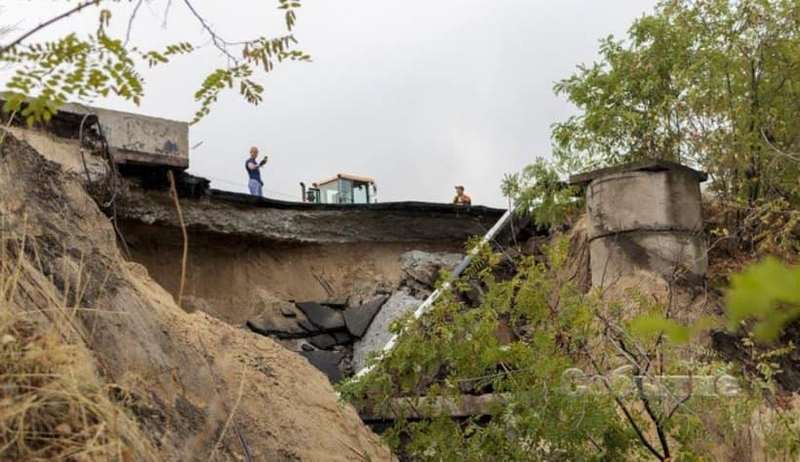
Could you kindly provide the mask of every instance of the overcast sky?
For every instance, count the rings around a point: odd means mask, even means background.
[[[311,54],[314,62],[284,64],[262,81],[266,87],[265,102],[254,108],[233,92],[222,97],[210,116],[190,129],[190,145],[202,144],[191,152],[190,173],[211,178],[215,188],[246,191],[244,163],[249,146],[257,145],[272,158],[264,172],[265,195],[281,199],[300,200],[299,181],[309,183],[340,172],[376,177],[381,201],[409,200],[450,201],[455,183],[464,184],[476,204],[504,206],[499,187],[503,174],[519,170],[538,156],[550,156],[550,125],[569,116],[575,110],[552,90],[554,82],[570,75],[579,63],[590,63],[597,57],[598,39],[611,34],[622,36],[634,18],[653,8],[654,0],[303,0],[295,33],[303,50]],[[189,121],[197,107],[192,97],[207,71],[226,62],[208,45],[199,52],[146,73],[146,96],[140,108],[117,100],[96,101],[96,105]],[[193,0],[193,4],[229,41],[283,33],[276,0]],[[144,49],[181,40],[203,45],[209,41],[182,1],[173,0],[165,30],[162,26],[167,0],[150,0],[139,11],[132,32],[132,42]],[[69,8],[65,0],[0,0],[2,23],[23,31]],[[35,37],[39,40],[69,31],[90,31],[96,27],[96,7]],[[112,4],[114,29],[124,33],[133,3]]]

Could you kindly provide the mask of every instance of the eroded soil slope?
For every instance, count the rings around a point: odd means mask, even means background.
[[[264,301],[316,301],[330,299],[343,299],[356,306],[374,296],[377,291],[392,292],[403,278],[400,255],[411,250],[440,251],[461,251],[462,245],[460,241],[427,243],[421,242],[310,243],[289,243],[216,234],[190,229],[188,256],[183,308],[190,311],[203,311],[238,327],[270,307]],[[183,240],[178,228],[124,221],[121,226],[131,252],[131,258],[145,266],[153,279],[176,297],[180,281]]]
[[[267,338],[239,329],[201,313],[188,314],[175,305],[172,296],[153,281],[141,265],[127,262],[118,251],[113,228],[84,189],[78,177],[43,159],[38,153],[9,134],[0,148],[0,207],[7,258],[23,253],[28,263],[19,275],[21,289],[16,294],[16,304],[33,313],[49,305],[42,295],[46,289],[62,293],[71,304],[78,300],[74,318],[69,320],[81,332],[82,342],[91,352],[99,374],[106,383],[115,383],[133,397],[123,402],[164,460],[204,459],[244,460],[244,451],[249,450],[255,460],[388,460],[391,454],[361,422],[352,407],[340,405],[326,378],[300,357],[289,352]],[[40,317],[55,330],[65,329],[64,324],[46,316]],[[24,246],[16,237],[25,236]]]

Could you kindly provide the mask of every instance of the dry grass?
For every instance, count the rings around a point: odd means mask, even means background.
[[[48,321],[40,313],[22,310],[15,300],[18,285],[26,279],[28,269],[23,252],[12,256],[7,245],[18,248],[22,240],[9,240],[0,238],[0,332],[0,461],[35,461],[39,460],[74,461],[123,461],[156,460],[152,446],[123,406],[109,398],[108,389],[95,371],[93,358],[78,336],[64,334],[64,327]],[[52,302],[46,311],[61,313],[64,320],[74,313],[74,309],[54,302],[61,297],[54,293],[47,297]]]

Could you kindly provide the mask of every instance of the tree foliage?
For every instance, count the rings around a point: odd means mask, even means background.
[[[727,314],[729,326],[734,329],[738,328],[743,321],[756,320],[753,332],[756,338],[763,341],[774,341],[788,324],[800,318],[800,267],[788,267],[774,258],[768,258],[738,274],[732,275],[731,286],[727,294]]]
[[[340,386],[343,397],[359,405],[397,416],[393,427],[384,435],[395,450],[413,460],[520,460],[586,461],[625,460],[713,460],[723,451],[743,451],[737,440],[749,431],[755,414],[776,391],[769,386],[771,376],[756,380],[748,378],[731,365],[714,360],[703,348],[663,340],[663,330],[685,341],[683,326],[668,314],[680,310],[647,294],[633,294],[629,300],[607,300],[594,293],[584,294],[563,276],[567,260],[568,240],[559,238],[546,251],[546,260],[536,261],[527,256],[515,260],[513,275],[509,275],[507,257],[485,248],[470,268],[421,320],[403,319],[392,328],[402,334],[394,350],[365,377]],[[457,421],[428,409],[430,417],[412,420],[405,409],[393,406],[393,397],[408,397],[422,410],[427,401],[413,401],[419,397],[458,399],[463,395],[489,394],[505,397],[484,415]],[[767,441],[784,441],[761,451],[773,460],[793,460],[800,452],[796,444],[783,444],[800,434],[798,415],[788,412],[761,424]],[[764,356],[753,361],[769,371],[772,358]],[[477,305],[466,294],[477,291],[482,294]],[[515,333],[511,340],[497,334],[503,330]],[[636,313],[650,317],[643,324]],[[733,393],[723,392],[730,385]]]
[[[796,207],[800,202],[800,127],[797,123],[800,94],[800,2],[793,0],[665,0],[660,2],[654,13],[635,20],[625,41],[609,37],[601,41],[599,63],[579,67],[578,72],[557,84],[555,88],[579,108],[580,114],[554,126],[555,154],[559,161],[573,170],[649,158],[669,159],[698,166],[712,174],[712,186],[730,200],[751,204],[762,198],[783,198]]]
[[[534,221],[538,224],[549,226],[556,226],[564,222],[567,217],[578,208],[578,201],[575,200],[576,192],[574,188],[565,186],[560,178],[559,172],[553,164],[539,157],[533,164],[525,167],[522,172],[506,175],[501,186],[501,190],[506,197],[512,198],[518,210],[522,213],[530,213]]]
[[[89,7],[99,9],[97,30],[89,34],[70,33],[61,38],[39,42],[23,41],[39,30],[40,26],[0,47],[0,61],[14,70],[3,94],[3,112],[19,111],[28,123],[47,122],[60,106],[69,101],[91,102],[94,98],[115,95],[138,105],[144,95],[145,83],[141,73],[144,68],[168,64],[175,56],[193,54],[197,48],[185,39],[159,50],[144,50],[128,44],[128,40],[113,36],[110,30],[112,12],[103,6],[109,0],[92,0],[80,3],[68,12],[58,16],[46,24],[65,19]],[[278,10],[283,11],[286,33],[275,37],[259,36],[245,41],[232,43],[220,36],[188,0],[184,0],[184,5],[189,8],[227,62],[226,66],[202,72],[209,72],[193,98],[200,104],[192,122],[197,122],[209,113],[222,91],[236,88],[248,103],[257,104],[262,101],[264,88],[256,79],[258,72],[271,72],[277,63],[285,61],[309,61],[311,56],[296,48],[297,42],[291,32],[297,20],[296,11],[301,5],[300,0],[278,0]],[[134,8],[129,26],[135,19],[138,4]]]

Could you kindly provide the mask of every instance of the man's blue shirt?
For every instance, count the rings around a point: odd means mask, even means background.
[[[251,158],[246,159],[245,167],[247,172],[250,180],[255,180],[259,182],[259,183],[263,185],[263,183],[261,179],[260,170],[258,162]],[[251,165],[257,168],[251,169]]]

